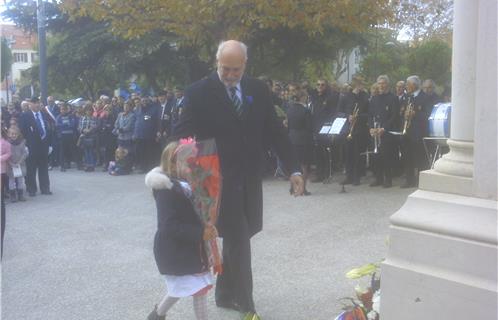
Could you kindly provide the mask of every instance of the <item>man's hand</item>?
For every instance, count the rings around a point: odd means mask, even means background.
[[[290,178],[291,186],[293,191],[293,195],[296,196],[302,196],[304,193],[304,181],[302,175],[296,174],[297,175],[292,175]]]

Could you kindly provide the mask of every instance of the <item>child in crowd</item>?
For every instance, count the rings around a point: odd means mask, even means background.
[[[4,199],[7,198],[8,194],[6,191],[8,191],[9,179],[7,173],[8,162],[11,156],[11,146],[8,140],[7,130],[3,125],[1,128],[0,151],[1,154],[0,159],[1,183],[2,208],[4,203]],[[3,209],[2,211],[2,237],[3,235],[4,222],[3,215]],[[2,240],[3,242],[3,237]]]
[[[94,110],[91,104],[87,104],[84,108],[85,115],[81,118],[79,124],[78,128],[80,135],[78,142],[78,146],[83,150],[85,171],[88,172],[94,171],[97,161],[96,156],[96,152],[97,126],[97,122],[93,115]]]
[[[130,173],[131,169],[131,164],[128,157],[128,150],[122,147],[118,147],[115,152],[115,161],[110,161],[108,170],[110,175],[126,175]]]
[[[15,126],[11,126],[8,130],[8,140],[11,146],[11,156],[8,162],[8,168],[7,173],[9,177],[10,202],[26,201],[23,195],[23,187],[25,184],[24,178],[26,174],[26,168],[25,161],[28,155],[28,151],[25,140],[23,137],[19,128]]]
[[[206,263],[207,259],[203,249],[203,240],[213,239],[218,235],[215,226],[203,226],[190,201],[191,191],[190,186],[182,180],[183,172],[177,172],[175,152],[178,146],[178,142],[172,142],[165,147],[161,157],[161,165],[150,171],[145,178],[146,185],[153,190],[153,194],[156,202],[158,218],[158,228],[155,236],[154,245],[155,259],[160,273],[164,275],[168,293],[149,315],[147,320],[164,320],[169,309],[182,297],[193,296],[193,303],[195,315],[198,320],[207,320],[207,301],[206,297],[208,290],[212,287],[213,279]]]
[[[56,124],[57,136],[59,140],[59,156],[60,170],[64,171],[71,166],[71,160],[75,159],[75,152],[74,143],[77,132],[78,123],[76,117],[70,113],[70,110],[67,104],[62,104],[60,108],[61,113],[57,116],[56,120]]]

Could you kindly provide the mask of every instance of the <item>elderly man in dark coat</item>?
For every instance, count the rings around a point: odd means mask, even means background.
[[[176,137],[195,136],[199,139],[215,137],[220,158],[223,180],[223,190],[218,227],[220,234],[223,238],[223,274],[218,276],[216,291],[217,306],[239,310],[251,319],[259,319],[256,313],[252,293],[252,279],[250,238],[262,229],[262,189],[263,155],[266,147],[272,146],[284,163],[285,169],[290,176],[294,194],[303,195],[303,182],[297,161],[283,126],[277,119],[268,88],[264,82],[243,75],[247,58],[247,47],[241,42],[230,40],[220,44],[217,54],[217,72],[193,84],[185,90],[184,108],[179,121],[172,134]]]

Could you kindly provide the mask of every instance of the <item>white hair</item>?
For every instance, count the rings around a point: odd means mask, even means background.
[[[435,82],[431,79],[428,79],[424,80],[424,83],[428,82],[432,87],[435,87]]]
[[[385,80],[389,85],[390,81],[390,80],[388,76],[386,75],[380,75],[379,77],[378,75],[377,82],[379,82],[381,80]]]
[[[418,88],[416,89],[419,89],[421,85],[421,81],[419,77],[416,75],[412,75],[407,78],[406,82],[409,82],[413,84]]]
[[[239,41],[233,40],[229,40],[227,41],[222,41],[219,45],[216,54],[216,59],[219,60],[223,51],[227,45],[227,44],[234,43],[238,44],[244,55],[246,62],[248,57],[247,55],[247,51],[248,47],[243,43]]]

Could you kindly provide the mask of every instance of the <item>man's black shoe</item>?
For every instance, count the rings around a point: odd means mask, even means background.
[[[50,191],[42,191],[41,194],[44,195],[52,195],[52,192]]]
[[[236,303],[232,301],[216,301],[216,303],[217,307],[234,310],[239,312],[243,310],[242,309],[241,306]]]
[[[351,184],[354,186],[359,186],[360,185],[360,181],[355,181]]]
[[[382,186],[384,187],[382,188],[391,188],[392,186],[392,182],[384,182]]]
[[[36,192],[28,192],[28,194],[31,198],[32,197],[36,196]]]

